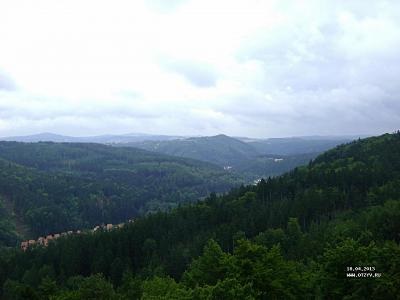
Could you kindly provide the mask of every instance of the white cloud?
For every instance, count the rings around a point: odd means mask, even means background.
[[[399,89],[400,61],[398,54],[400,47],[400,5],[395,1],[359,1],[343,2],[321,1],[259,1],[255,0],[219,1],[204,0],[180,1],[94,1],[8,0],[0,3],[0,127],[0,135],[26,134],[41,131],[52,131],[75,135],[135,132],[174,134],[215,134],[221,132],[234,135],[261,136],[376,133],[397,129],[400,120]]]

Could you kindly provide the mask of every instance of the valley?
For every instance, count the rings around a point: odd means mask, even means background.
[[[234,299],[245,297],[249,299],[278,298],[308,299],[316,297],[337,299],[351,295],[357,298],[395,299],[399,292],[397,283],[400,270],[399,224],[400,214],[400,132],[355,141],[338,146],[319,155],[306,165],[297,167],[282,175],[260,180],[254,185],[237,185],[227,193],[210,193],[201,201],[192,200],[165,211],[158,210],[139,217],[116,230],[100,230],[90,234],[73,234],[60,237],[46,247],[30,247],[24,251],[14,248],[3,248],[0,253],[0,278],[2,285],[2,295],[7,299],[16,295],[23,298],[81,299],[95,296],[101,299],[218,299],[228,294]],[[2,169],[15,172],[13,178],[20,178],[22,171],[32,182],[44,169],[49,176],[62,176],[58,172],[78,177],[81,181],[95,178],[108,179],[106,168],[130,160],[131,148],[118,148],[88,144],[63,144],[43,143],[21,146],[30,148],[29,156],[15,154],[20,144],[0,144],[4,158]],[[370,266],[369,270],[375,270],[369,278],[361,277],[348,280],[346,270],[350,266]],[[95,153],[101,157],[94,166],[86,161]],[[141,155],[152,161],[155,154],[140,150]],[[51,200],[50,191],[43,185],[40,193],[49,192],[47,197]],[[107,201],[97,202],[108,210]],[[39,156],[47,150],[47,160]],[[62,155],[64,160],[48,158]],[[178,162],[188,164],[186,157]],[[176,163],[176,158],[165,156],[170,160]],[[113,154],[116,149],[119,154],[118,159]],[[36,156],[35,147],[40,148]],[[197,161],[199,168],[204,166]]]
[[[1,176],[0,193],[4,198],[5,213],[12,222],[15,229],[9,229],[5,234],[11,245],[23,239],[29,239],[58,232],[89,228],[97,224],[118,223],[159,210],[166,211],[185,203],[192,202],[202,199],[213,192],[220,194],[240,185],[257,182],[262,178],[277,176],[298,166],[307,164],[318,155],[314,140],[296,140],[299,150],[306,153],[289,152],[280,146],[274,150],[268,147],[263,150],[258,145],[258,151],[253,145],[255,139],[247,139],[248,143],[238,139],[222,135],[207,137],[177,138],[172,136],[125,135],[126,139],[142,139],[141,142],[121,142],[121,136],[106,136],[82,138],[76,138],[51,134],[39,134],[32,136],[6,138],[10,141],[0,141]],[[334,139],[317,142],[328,147],[344,141]],[[261,154],[266,151],[278,152],[274,154]],[[105,143],[86,143],[91,140]],[[287,147],[294,147],[292,141]]]
[[[181,204],[198,200],[212,192],[221,193],[226,192],[231,188],[243,183],[243,178],[211,164],[193,160],[173,157],[132,148],[118,148],[100,144],[70,143],[54,143],[48,142],[34,143],[0,142],[0,194],[9,199],[8,206],[18,215],[34,236],[45,235],[51,233],[86,228],[103,223],[119,223],[137,216],[160,210],[168,210]]]

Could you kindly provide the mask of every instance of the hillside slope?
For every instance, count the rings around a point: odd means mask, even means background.
[[[248,144],[236,139],[221,134],[221,135],[206,137],[196,137],[166,141],[146,141],[139,143],[128,144],[130,145],[147,150],[180,157],[186,157],[209,162],[222,166],[230,166],[235,165],[239,162],[251,159],[257,156],[258,153],[250,146]]]
[[[35,142],[46,141],[76,143],[93,143],[108,144],[119,147],[129,146],[163,154],[194,159],[218,165],[226,169],[240,174],[249,182],[263,178],[280,175],[298,166],[306,164],[320,153],[342,143],[350,141],[352,137],[309,137],[287,138],[254,139],[242,137],[234,138],[222,134],[208,137],[186,137],[155,135],[137,134],[115,135],[106,135],[86,137],[77,137],[65,136],[49,133],[42,133],[37,135],[9,137],[2,139],[8,141]]]
[[[291,155],[310,153],[321,153],[341,144],[350,142],[354,138],[336,137],[338,138],[332,137],[328,138],[318,137],[313,138],[309,137],[295,137],[291,138],[273,138],[262,140],[251,140],[247,143],[254,148],[258,153],[263,154],[268,154]]]
[[[242,182],[240,178],[215,165],[188,159],[172,157],[132,148],[117,148],[98,144],[70,143],[34,143],[0,142],[0,194],[10,199],[16,211],[30,227],[33,233],[38,235],[91,226],[102,223],[118,223],[145,213],[160,209],[165,210],[188,201],[194,201],[212,192],[223,192]]]
[[[152,299],[219,299],[223,297],[255,299],[397,299],[400,292],[400,235],[400,132],[358,141],[330,150],[305,167],[298,168],[280,177],[262,181],[258,185],[238,188],[223,196],[210,195],[205,201],[181,207],[167,213],[157,213],[139,219],[123,229],[112,232],[74,236],[60,240],[45,249],[39,248],[23,253],[16,250],[0,257],[2,267],[3,295],[17,296],[23,290],[37,296],[70,297],[94,297],[96,291],[101,299],[133,298]],[[53,290],[43,289],[51,283]]]
[[[127,143],[126,146],[132,146],[151,151],[181,157],[185,157],[213,163],[230,170],[241,174],[250,181],[256,179],[280,175],[298,166],[304,165],[314,158],[320,153],[350,140],[342,138],[291,138],[269,139],[264,140],[260,139],[234,138],[224,135],[218,135],[209,137],[197,137],[163,141],[146,141],[134,143]]]

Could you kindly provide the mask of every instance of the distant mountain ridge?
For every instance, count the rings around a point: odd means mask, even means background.
[[[198,139],[211,140],[217,140],[221,138],[232,139],[249,144],[254,145],[259,148],[263,145],[288,144],[304,143],[312,141],[314,142],[325,143],[337,141],[344,142],[354,140],[360,138],[365,138],[370,135],[326,136],[303,136],[291,137],[269,138],[256,138],[229,136],[224,134],[220,134],[213,136],[191,136],[169,135],[137,133],[117,134],[107,134],[91,136],[84,136],[80,137],[57,134],[49,132],[43,132],[38,134],[19,136],[14,136],[0,137],[0,141],[34,142],[69,142],[92,143],[104,143],[109,144],[128,143],[132,143],[148,141],[155,141],[194,140]],[[274,149],[268,154],[285,154],[283,153],[274,153],[281,151]],[[262,154],[266,153],[263,149]]]
[[[324,137],[319,138],[315,137],[293,137],[289,138],[272,138],[263,140],[259,140],[249,141],[249,144],[255,148],[259,153],[266,154],[274,154],[289,155],[309,153],[321,153],[334,147],[340,144],[346,143],[351,141],[355,139],[350,137],[337,137],[339,138],[332,137],[328,138]]]
[[[46,248],[38,246],[24,252],[17,250],[0,253],[0,284],[7,299],[225,299],[397,299],[400,294],[399,276],[400,264],[399,228],[400,210],[400,132],[343,144],[322,154],[306,166],[297,168],[279,177],[259,181],[257,185],[242,186],[222,195],[211,194],[201,202],[181,206],[169,212],[153,214],[136,219],[119,230],[67,236],[59,239]],[[31,297],[20,297],[24,291],[30,291]]]
[[[258,153],[253,147],[246,143],[234,138],[222,134],[209,137],[194,137],[176,140],[156,141],[146,141],[128,144],[125,146],[131,146],[155,152],[182,157],[186,157],[209,162],[222,166],[229,166],[234,165],[236,161],[240,161],[252,159],[256,157]]]
[[[150,140],[169,140],[182,138],[178,136],[156,135],[149,135],[145,134],[135,133],[120,135],[102,135],[94,136],[78,137],[61,135],[52,133],[45,132],[37,134],[22,136],[16,136],[6,137],[0,138],[0,141],[32,142],[66,142],[70,143],[74,142],[81,143],[91,143],[112,144],[136,142]]]
[[[209,137],[195,137],[172,140],[156,141],[147,141],[128,143],[124,145],[144,149],[150,151],[181,157],[191,158],[216,164],[228,169],[248,174],[250,179],[252,177],[265,177],[279,175],[297,166],[308,163],[312,159],[322,152],[344,143],[351,141],[351,139],[344,139],[324,138],[318,139],[314,137],[310,139],[302,138],[280,138],[268,139],[234,138],[222,134]]]
[[[76,143],[96,143],[127,147],[134,147],[153,152],[179,157],[193,159],[218,165],[228,170],[242,173],[249,181],[259,178],[279,175],[297,166],[306,164],[317,155],[338,145],[349,142],[355,138],[349,137],[318,136],[259,139],[243,137],[232,137],[222,134],[214,136],[194,137],[155,135],[136,133],[121,135],[104,135],[88,137],[74,137],[59,135],[51,133],[42,133],[37,135],[27,136],[2,138],[7,141],[17,141],[30,143],[44,141]]]

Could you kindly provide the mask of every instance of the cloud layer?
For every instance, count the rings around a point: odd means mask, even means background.
[[[204,135],[221,133],[259,137],[323,134],[377,134],[398,129],[400,122],[400,87],[398,83],[400,76],[400,5],[397,1],[350,1],[344,2],[322,1],[196,1],[59,1],[41,0],[34,2],[9,0],[0,3],[0,35],[3,43],[0,49],[0,136],[27,134],[46,131],[75,135],[138,132],[167,134]]]

